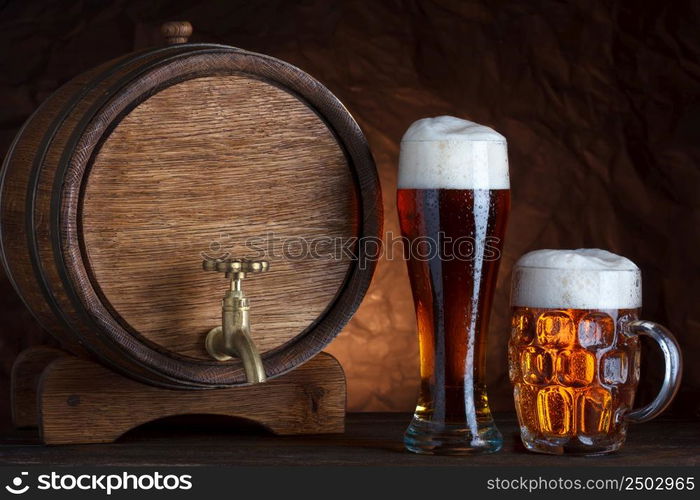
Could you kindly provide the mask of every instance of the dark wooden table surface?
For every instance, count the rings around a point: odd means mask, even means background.
[[[286,437],[277,437],[256,429],[245,428],[232,421],[197,421],[162,422],[142,427],[123,436],[117,443],[100,445],[42,446],[34,431],[4,431],[0,444],[0,464],[185,465],[211,464],[226,465],[348,465],[455,466],[486,465],[570,466],[583,465],[614,466],[636,465],[657,466],[700,465],[700,422],[665,418],[630,427],[626,445],[618,453],[597,457],[563,457],[542,455],[526,452],[520,443],[515,418],[511,415],[497,415],[497,422],[505,438],[504,450],[497,454],[465,457],[420,456],[404,451],[401,438],[410,417],[405,414],[349,414],[345,434]]]

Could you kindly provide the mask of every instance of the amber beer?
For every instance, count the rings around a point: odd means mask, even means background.
[[[514,395],[524,446],[533,451],[556,454],[567,453],[594,454],[614,451],[624,443],[627,421],[645,421],[663,410],[673,396],[680,376],[680,355],[671,334],[659,325],[638,321],[641,302],[641,275],[638,268],[629,260],[602,250],[584,249],[580,250],[541,250],[524,255],[514,266],[511,297],[512,319],[508,352],[509,376],[514,386]],[[648,335],[664,345],[667,352],[676,354],[678,360],[667,358],[667,365],[671,370],[667,383],[654,404],[640,410],[632,410],[639,374],[640,345],[638,335]]]
[[[512,330],[509,345],[509,376],[515,387],[516,408],[522,422],[522,430],[526,440],[537,442],[538,436],[575,441],[579,435],[600,447],[605,442],[619,440],[623,423],[619,415],[632,408],[639,375],[632,367],[638,366],[639,338],[623,335],[625,324],[640,318],[638,309],[553,309],[514,307],[512,311]]]
[[[451,454],[497,451],[501,447],[502,439],[490,414],[485,384],[485,356],[489,314],[499,265],[510,202],[505,139],[491,129],[449,116],[416,121],[402,139],[397,205],[416,313],[420,351],[421,388],[414,418],[405,435],[405,444],[409,450],[420,453]]]

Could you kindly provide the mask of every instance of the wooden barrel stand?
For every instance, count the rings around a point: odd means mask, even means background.
[[[50,445],[112,442],[131,429],[148,422],[170,416],[193,414],[207,414],[239,417],[259,424],[277,435],[338,433],[344,432],[346,392],[345,377],[341,366],[332,355],[322,352],[293,371],[261,384],[202,390],[174,390],[144,384],[122,376],[98,364],[50,347],[35,347],[22,352],[13,365],[12,376],[12,404],[13,420],[16,427],[38,427],[43,442]]]

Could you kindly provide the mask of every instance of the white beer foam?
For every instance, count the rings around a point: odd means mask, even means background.
[[[523,307],[546,308],[598,309],[628,309],[641,307],[641,273],[638,267],[629,259],[601,249],[553,250],[545,249],[530,252],[522,256],[514,266],[511,293],[511,305]]]
[[[402,138],[399,162],[398,189],[509,189],[507,141],[502,135],[490,128],[473,122],[450,116],[441,116],[433,118],[427,118],[416,121],[408,129]]]

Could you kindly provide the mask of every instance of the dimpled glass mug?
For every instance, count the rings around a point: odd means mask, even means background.
[[[509,377],[514,386],[514,395],[523,444],[531,451],[554,454],[600,454],[615,451],[625,442],[627,422],[643,422],[655,417],[669,405],[680,385],[682,360],[679,347],[672,334],[660,325],[638,319],[641,303],[641,274],[639,268],[628,259],[603,250],[581,249],[577,250],[540,250],[523,255],[514,267],[511,292],[512,326],[509,344]],[[653,402],[639,409],[632,409],[639,377],[640,335],[646,335],[657,342],[665,358],[665,377],[661,390]]]

